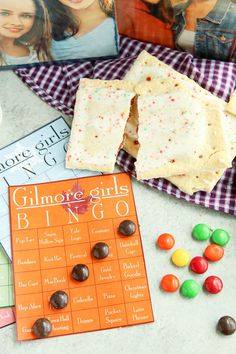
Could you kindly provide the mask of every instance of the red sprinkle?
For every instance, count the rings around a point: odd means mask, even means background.
[[[138,140],[134,140],[133,144],[134,143],[136,145],[140,144],[139,143]]]
[[[149,75],[147,78],[146,76],[146,81],[151,81],[151,77]]]
[[[175,159],[171,159],[173,160],[170,160],[170,163],[175,163]]]

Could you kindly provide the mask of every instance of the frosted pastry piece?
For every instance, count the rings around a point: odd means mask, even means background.
[[[151,82],[141,82],[135,88],[138,95],[138,118],[139,122],[138,137],[140,145],[135,165],[138,179],[148,179],[158,177],[167,177],[182,174],[186,174],[197,175],[201,170],[210,171],[225,168],[231,166],[231,162],[225,137],[222,117],[222,113],[214,103],[208,100],[199,99],[194,93],[190,93],[183,84],[175,85],[175,82],[172,83],[172,89],[170,80],[164,80],[160,81],[156,80]]]
[[[149,82],[155,80],[169,79],[171,85],[174,81],[177,85],[179,82],[184,84],[187,89],[191,90],[188,92],[193,92],[203,98],[207,97],[209,100],[213,100],[217,104],[221,104],[224,110],[226,106],[226,102],[219,98],[215,96],[211,93],[203,88],[197,83],[193,80],[175,70],[168,65],[159,60],[144,50],[138,56],[134,62],[129,70],[123,78],[123,80],[130,80],[137,83],[145,80]],[[123,149],[136,158],[139,147],[139,144],[137,144],[138,137],[137,136],[137,130],[138,122],[136,110],[134,109],[131,113],[129,118],[125,129],[126,137]]]
[[[69,144],[66,159],[66,167],[74,169],[84,169],[105,172],[113,172],[117,154],[122,146],[125,126],[127,120],[129,116],[131,101],[135,95],[133,83],[119,80],[109,81],[85,79],[81,79],[79,88],[77,93],[74,117]]]
[[[190,89],[190,93],[194,88],[194,91],[204,95],[215,102],[223,113],[227,103],[216,97],[208,91],[204,89],[191,79],[184,75],[178,72],[145,51],[142,51],[137,58],[124,78],[124,80],[130,80],[138,82],[145,80],[150,81],[157,79],[164,79],[169,78],[177,83],[182,82]],[[200,190],[210,192],[221,177],[225,170],[226,169],[220,169],[217,171],[198,171],[198,175],[180,175],[168,177],[166,178],[184,192],[191,194]],[[123,149],[136,158],[138,152],[139,146],[137,130],[138,130],[138,115],[136,102],[134,100],[128,121],[125,129],[126,137]],[[236,140],[235,136],[236,132],[236,119],[229,114],[224,115],[224,124],[226,137],[229,141],[228,147],[230,156],[233,159],[236,154]],[[229,119],[225,118],[228,116]]]
[[[213,188],[214,188],[216,184],[222,176],[225,171],[225,169],[220,169],[222,170],[214,171],[202,172],[197,175],[193,176],[189,175],[183,175],[168,177],[166,179],[176,186],[182,191],[190,195],[191,195],[198,191],[211,192]]]
[[[187,175],[183,176],[174,176],[166,178],[171,182],[176,185],[182,191],[191,195],[196,192],[199,191],[211,192],[225,171],[225,169],[221,169],[214,171],[200,172],[198,175],[194,176]],[[228,113],[223,116],[223,122],[225,137],[228,140],[230,161],[232,161],[236,155],[236,120],[234,116]]]
[[[123,80],[127,80],[132,81],[137,83],[142,81],[146,81],[150,82],[156,80],[169,79],[170,85],[173,80],[179,81],[185,84],[185,86],[191,87],[191,90],[194,90],[194,92],[202,95],[214,100],[223,101],[215,96],[207,90],[203,88],[196,82],[185,75],[178,72],[171,67],[150,54],[146,51],[144,49],[138,56],[134,62],[129,70],[123,78]]]

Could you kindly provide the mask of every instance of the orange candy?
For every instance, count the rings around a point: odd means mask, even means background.
[[[212,244],[207,247],[206,248],[204,252],[204,256],[210,261],[214,262],[218,261],[222,258],[224,254],[224,250],[223,247],[217,244]]]
[[[158,237],[157,242],[158,247],[162,249],[167,250],[171,249],[174,245],[175,244],[175,240],[173,236],[171,234],[167,233],[163,233]]]
[[[164,291],[169,292],[174,292],[178,290],[180,285],[179,279],[174,275],[172,274],[168,274],[164,276],[161,281],[161,286]]]

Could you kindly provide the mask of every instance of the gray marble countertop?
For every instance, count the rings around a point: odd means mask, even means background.
[[[148,188],[133,180],[133,186],[140,226],[153,307],[155,319],[155,323],[108,330],[26,342],[16,342],[15,324],[0,330],[1,352],[5,354],[22,353],[78,353],[85,354],[89,353],[104,354],[113,353],[136,354],[143,353],[150,354],[154,353],[183,354],[236,354],[236,334],[227,337],[216,333],[216,324],[219,318],[224,315],[230,315],[236,319],[236,238],[235,217],[219,213],[175,199],[165,194]],[[26,87],[20,81],[12,72],[0,72],[0,103],[3,113],[3,119],[0,128],[0,143],[1,147],[23,136],[57,117],[61,114],[44,103]],[[180,269],[174,268],[170,261],[171,252],[164,252],[157,249],[155,243],[158,234],[165,232],[172,232],[176,238],[176,248],[182,247],[188,250],[192,256],[200,255],[207,244],[195,241],[191,238],[191,230],[194,225],[201,222],[210,224],[213,228],[224,228],[229,231],[232,236],[231,240],[225,250],[225,256],[220,262],[210,265],[209,270],[203,275],[199,276],[190,274],[187,268]],[[217,275],[223,279],[224,285],[223,291],[215,296],[202,292],[194,299],[184,299],[179,293],[169,294],[162,292],[159,287],[160,280],[166,273],[175,273],[182,281],[188,278],[196,278],[202,284],[207,275]]]

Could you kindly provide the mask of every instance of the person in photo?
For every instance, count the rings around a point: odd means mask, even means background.
[[[236,62],[236,0],[192,0],[188,1],[172,0],[173,9],[175,14],[173,27],[175,44],[177,49],[184,50],[193,53],[195,57],[200,57],[219,60]]]
[[[51,59],[50,49],[51,33],[51,28],[48,11],[43,0],[25,0],[21,1],[17,0],[0,0],[0,66],[11,65],[18,65],[36,63],[40,61],[46,61]]]
[[[113,56],[118,54],[117,45],[117,37],[116,24],[114,16],[114,0],[45,0],[49,12],[52,25],[52,34],[53,38],[51,50],[54,60],[62,60],[88,58],[94,58],[108,56]]]
[[[171,0],[116,0],[117,15],[118,27],[120,34],[143,41],[161,45],[171,48],[174,48],[173,33],[172,34],[173,10],[170,1]]]

